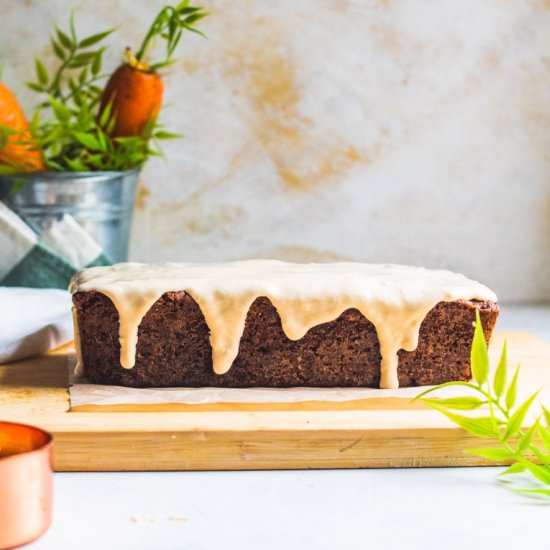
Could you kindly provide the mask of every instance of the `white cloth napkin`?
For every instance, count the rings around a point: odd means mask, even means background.
[[[66,291],[51,289],[10,288],[0,286],[0,363],[11,361],[40,354],[70,341],[73,337],[71,306],[71,295]]]

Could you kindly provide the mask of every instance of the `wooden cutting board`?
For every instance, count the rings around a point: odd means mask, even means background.
[[[301,469],[318,468],[409,467],[485,465],[490,462],[463,452],[464,448],[492,446],[487,442],[470,436],[449,422],[443,415],[407,399],[372,399],[342,403],[275,404],[258,406],[253,404],[214,406],[189,406],[177,412],[69,412],[68,377],[66,358],[67,349],[62,349],[43,357],[0,366],[0,419],[37,425],[54,433],[54,467],[57,471],[192,470]],[[550,391],[550,344],[527,333],[495,333],[491,350],[493,365],[506,336],[511,366],[521,361],[520,392],[525,393],[543,387]]]

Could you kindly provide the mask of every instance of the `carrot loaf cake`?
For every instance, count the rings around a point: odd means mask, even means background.
[[[366,264],[347,262],[323,264],[296,264],[270,260],[254,260],[215,264],[145,264],[127,263],[86,269],[75,275],[69,288],[73,294],[76,339],[80,365],[90,382],[137,387],[207,387],[392,387],[437,384],[453,380],[467,380],[471,377],[470,350],[477,309],[488,342],[499,312],[495,294],[485,286],[456,273],[407,266]]]

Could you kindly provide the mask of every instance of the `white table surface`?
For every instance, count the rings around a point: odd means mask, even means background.
[[[495,478],[500,468],[443,468],[439,469],[280,471],[249,472],[86,473],[60,473],[55,475],[54,520],[51,528],[42,538],[28,547],[37,550],[72,548],[81,550],[120,549],[217,549],[259,550],[282,549],[373,550],[440,549],[451,550],[531,548],[537,550],[550,547],[550,506],[511,492]],[[504,306],[497,328],[527,330],[550,341],[550,306]]]

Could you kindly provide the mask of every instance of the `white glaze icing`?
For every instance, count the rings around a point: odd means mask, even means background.
[[[73,305],[71,310],[73,323],[74,335],[75,350],[76,354],[77,362],[75,366],[75,374],[81,374],[82,369],[81,348],[80,332],[78,323],[78,319],[76,309]]]
[[[320,264],[298,264],[269,260],[249,260],[214,264],[145,264],[127,263],[106,267],[93,267],[76,274],[70,283],[70,292],[99,290],[111,299],[119,313],[120,323],[121,365],[126,369],[134,366],[139,324],[147,312],[164,292],[183,290],[192,296],[199,306],[209,327],[214,371],[219,375],[227,372],[236,357],[249,308],[257,297],[264,296],[270,299],[280,315],[284,332],[291,339],[300,339],[314,326],[334,320],[347,309],[356,308],[375,325],[379,341],[382,359],[380,388],[398,388],[397,366],[399,349],[413,351],[417,346],[420,326],[427,313],[439,302],[471,299],[497,301],[496,295],[483,285],[454,272],[388,264],[367,264],[347,262]]]

